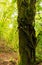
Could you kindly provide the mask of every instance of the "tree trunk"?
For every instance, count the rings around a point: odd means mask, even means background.
[[[35,62],[35,53],[36,43],[36,39],[34,26],[35,20],[35,14],[36,10],[35,6],[36,0],[17,0],[18,12],[18,22],[19,36],[19,46],[20,60],[20,65],[33,65],[32,62]]]

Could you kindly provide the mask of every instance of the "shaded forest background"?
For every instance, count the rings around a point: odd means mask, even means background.
[[[14,51],[18,51],[19,49],[19,45],[18,32],[18,27],[17,29],[18,25],[17,20],[18,15],[17,2],[16,0],[0,0],[0,52],[5,51],[3,52]],[[36,57],[41,60],[42,60],[42,0],[37,0],[36,6],[36,10],[35,23],[35,27],[37,40],[37,45],[38,43],[36,50]],[[4,50],[3,51],[3,49],[4,49]]]

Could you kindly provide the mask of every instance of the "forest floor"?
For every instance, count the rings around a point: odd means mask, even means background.
[[[0,65],[17,65],[18,59],[18,57],[16,52],[12,52],[11,54],[11,52],[9,53],[1,52],[0,55]],[[35,65],[42,65],[42,62],[40,62]]]
[[[17,53],[15,52],[9,53],[1,52],[0,55],[0,65],[17,65],[18,60]]]
[[[18,52],[14,51],[13,51],[9,48],[4,48],[3,46],[1,47],[0,48],[0,65],[19,65],[17,64],[18,62]],[[35,64],[36,65],[42,65],[42,62],[37,62],[39,63]]]

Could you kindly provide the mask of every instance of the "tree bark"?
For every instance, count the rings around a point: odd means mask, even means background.
[[[18,22],[19,36],[19,46],[20,60],[20,65],[33,65],[32,62],[35,62],[35,54],[36,42],[35,29],[34,28],[35,18],[36,6],[35,8],[36,0],[17,0],[18,12]]]

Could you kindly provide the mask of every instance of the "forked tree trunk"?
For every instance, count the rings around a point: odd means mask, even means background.
[[[35,9],[36,0],[17,0],[18,12],[18,24],[19,28],[18,26],[19,32],[19,46],[20,60],[20,65],[33,65],[32,62],[35,62],[35,55],[36,41],[35,32],[34,25],[35,17],[36,7]]]

